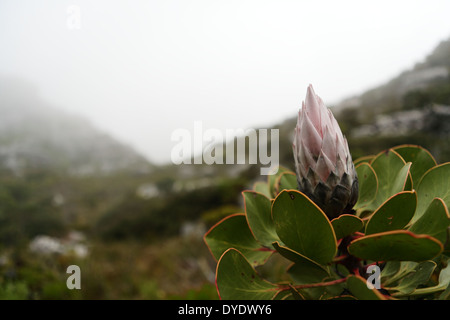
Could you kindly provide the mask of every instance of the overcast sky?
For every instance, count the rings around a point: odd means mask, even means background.
[[[45,100],[55,106],[86,116],[98,127],[124,142],[129,143],[155,163],[170,161],[170,150],[176,143],[171,140],[171,133],[178,128],[193,130],[195,121],[203,121],[203,128],[230,129],[268,127],[296,114],[306,93],[307,84],[311,83],[327,105],[380,84],[424,59],[439,42],[450,37],[450,0],[376,1],[344,0],[285,1],[243,0],[145,0],[103,0],[52,0],[0,0],[0,76],[18,76],[34,83]]]

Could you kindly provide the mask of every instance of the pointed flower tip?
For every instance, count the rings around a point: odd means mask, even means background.
[[[302,109],[299,115],[294,138],[295,144],[294,152],[299,190],[311,197],[326,213],[330,217],[334,217],[351,210],[358,196],[357,177],[355,170],[351,164],[351,157],[347,142],[339,126],[330,109],[326,107],[321,98],[315,94],[312,84],[308,85],[305,101],[302,104]],[[340,180],[345,176],[352,177],[349,181]],[[338,205],[329,199],[338,199]],[[328,181],[332,173],[334,178]]]
[[[313,97],[316,97],[315,91],[314,90],[312,84],[308,84],[310,85],[307,88],[307,96],[310,95]]]

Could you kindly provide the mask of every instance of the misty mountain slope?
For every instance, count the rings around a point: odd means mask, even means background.
[[[394,78],[379,86],[371,89],[361,94],[344,100],[335,106],[335,112],[348,108],[354,108],[367,109],[366,112],[370,110],[375,113],[386,112],[390,112],[400,109],[404,106],[405,95],[411,92],[421,91],[425,91],[433,87],[441,86],[448,87],[450,71],[450,39],[439,43],[434,50],[425,58],[423,62],[418,63],[410,69],[403,72]],[[450,103],[449,99],[444,101]]]
[[[442,42],[421,62],[388,81],[384,84],[357,95],[348,98],[334,106],[328,105],[332,110],[349,142],[349,146],[354,158],[380,152],[385,149],[402,144],[415,144],[420,145],[429,150],[438,162],[445,162],[450,160],[450,39]],[[292,149],[289,144],[292,140],[296,117],[292,117],[276,127],[293,130],[280,130],[280,163],[287,166],[292,166]]]
[[[360,95],[345,100],[336,107],[335,113],[347,136],[353,152],[358,156],[370,153],[376,153],[384,149],[400,144],[417,144],[423,146],[431,152],[438,162],[450,161],[450,39],[442,42],[420,63],[380,86],[367,91]]]
[[[420,145],[429,150],[438,162],[450,161],[450,39],[440,43],[424,60],[390,80],[384,84],[366,91],[361,94],[350,97],[335,105],[328,105],[324,96],[325,103],[333,112],[347,138],[354,159],[363,156],[377,153],[400,144],[415,144]],[[279,129],[279,163],[294,171],[294,160],[292,152],[292,142],[297,119],[297,114],[281,123],[274,125],[272,129]],[[252,178],[265,179],[259,175],[258,169],[247,169]],[[197,170],[206,166],[196,166]],[[235,165],[228,168],[238,167],[243,165]]]
[[[32,85],[18,79],[2,77],[0,81],[0,165],[17,172],[25,168],[41,167],[65,170],[71,174],[80,175],[95,173],[105,174],[119,170],[126,170],[136,172],[146,172],[152,168],[146,159],[131,148],[121,143],[97,129],[85,119],[77,115],[69,114],[46,104]]]

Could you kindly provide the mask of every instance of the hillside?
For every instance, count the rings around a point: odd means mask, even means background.
[[[360,94],[347,98],[335,105],[327,104],[326,97],[322,97],[327,105],[331,108],[343,132],[346,136],[354,159],[361,156],[377,153],[387,148],[401,144],[418,144],[428,149],[435,157],[438,162],[450,161],[450,39],[440,43],[424,60],[385,83]],[[280,129],[280,164],[293,169],[293,161],[291,145],[293,130],[296,124],[295,116],[273,127]]]
[[[73,175],[106,174],[121,170],[127,170],[137,172],[148,172],[153,167],[145,158],[128,146],[117,141],[107,134],[97,129],[81,116],[67,113],[51,106],[43,100],[33,86],[21,80],[2,77],[0,82],[0,166],[18,173],[27,168],[48,168],[52,170],[64,171]]]
[[[50,106],[39,96],[34,87],[21,80],[1,78],[0,86],[0,299],[160,299],[174,295],[181,297],[192,289],[205,288],[200,293],[210,299],[217,298],[216,290],[209,282],[213,275],[213,263],[201,237],[207,225],[215,222],[224,216],[239,210],[240,192],[246,187],[245,168],[229,176],[231,166],[175,166],[171,164],[156,166],[149,163],[131,148],[97,129],[86,120],[76,115],[66,113]],[[65,269],[72,264],[79,265],[82,270],[83,291],[67,290]]]
[[[334,107],[334,112],[348,138],[352,151],[357,156],[376,152],[397,144],[418,144],[430,150],[439,162],[449,161],[450,157],[450,99],[450,39],[442,42],[420,63],[382,85],[367,91],[357,96],[346,99]]]
[[[239,209],[242,200],[238,192],[252,186],[253,182],[268,178],[260,174],[260,165],[241,164],[211,165],[204,164],[152,166],[131,148],[118,142],[96,129],[85,120],[77,116],[64,113],[45,104],[32,87],[18,80],[1,79],[0,91],[0,166],[18,174],[26,168],[44,168],[49,172],[64,172],[58,183],[64,188],[52,186],[52,196],[59,193],[67,200],[61,209],[80,225],[101,237],[112,238],[152,238],[157,234],[173,235],[178,233],[185,223],[203,218],[210,224],[225,215]],[[439,163],[450,159],[450,75],[450,39],[441,43],[421,62],[386,83],[331,107],[348,141],[354,158],[375,153],[399,144],[418,144],[430,150]],[[296,121],[295,116],[273,127],[279,130],[279,163],[293,170],[293,160],[291,143]]]
[[[344,109],[361,107],[361,110],[367,111],[371,110],[375,113],[390,112],[404,108],[412,108],[423,107],[423,105],[415,105],[409,100],[412,93],[423,92],[448,84],[448,80],[450,67],[450,39],[440,43],[423,61],[418,63],[410,69],[403,72],[394,78],[379,86],[371,89],[359,95],[347,98],[335,106],[336,111],[340,111]],[[440,96],[436,97],[443,103],[449,102],[445,97]],[[418,103],[422,102],[427,103],[431,101],[413,101]],[[440,94],[445,94],[445,91]]]
[[[171,164],[156,166],[150,163],[133,149],[101,131],[79,115],[67,113],[50,105],[41,98],[33,86],[19,79],[0,78],[0,241],[14,244],[40,234],[60,235],[70,229],[82,230],[91,236],[99,238],[118,239],[132,238],[141,239],[153,239],[161,235],[171,236],[179,233],[183,223],[198,220],[203,213],[225,206],[226,214],[230,211],[226,206],[237,205],[239,191],[244,188],[247,166],[212,166],[200,165],[176,166]],[[11,230],[21,230],[14,236]]]
[[[387,148],[402,144],[417,144],[429,149],[439,163],[450,160],[450,39],[442,42],[421,62],[381,85],[355,96],[350,97],[335,105],[328,105],[332,110],[349,142],[350,149],[355,159],[361,156],[377,153]],[[268,177],[260,175],[261,164],[248,165],[248,154],[245,154],[245,165],[183,165],[172,167],[179,181],[175,185],[180,185],[186,180],[195,185],[201,185],[201,182],[209,181],[210,185],[219,177],[244,177],[249,185],[253,181],[266,179]],[[270,128],[279,130],[279,164],[294,170],[294,162],[292,152],[293,131],[298,117],[294,116]],[[229,142],[236,147],[236,140]],[[222,156],[225,163],[226,153]]]

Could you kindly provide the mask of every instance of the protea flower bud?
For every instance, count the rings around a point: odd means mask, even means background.
[[[320,97],[315,94],[311,84],[307,90],[306,99],[302,104],[302,108],[299,113],[293,144],[293,148],[299,191],[303,192],[323,210],[330,220],[344,213],[350,213],[358,198],[358,180],[346,138],[342,134],[341,130],[330,109],[326,108]]]

